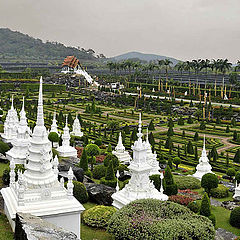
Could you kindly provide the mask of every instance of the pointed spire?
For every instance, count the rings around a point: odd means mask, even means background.
[[[55,122],[56,118],[56,111],[54,111],[53,119]]]
[[[38,104],[37,119],[36,125],[39,126],[44,126],[44,122],[43,107],[43,103],[42,88],[42,77],[41,75],[40,80],[39,93]]]
[[[65,127],[68,127],[68,116],[66,114],[66,123]]]
[[[13,100],[13,96],[12,94],[11,103],[12,101],[11,106],[11,110],[15,109],[14,108],[13,103],[14,101]]]
[[[205,135],[204,133],[204,138],[203,147],[203,151],[206,151],[205,146]]]
[[[148,129],[147,127],[146,140],[147,144],[149,142],[148,135]]]
[[[24,97],[23,95],[23,99],[22,110],[20,111],[24,112],[25,111],[24,108]]]
[[[139,114],[139,121],[138,134],[137,135],[139,139],[142,138],[142,134],[143,135],[141,131],[142,131],[142,124],[141,115],[141,111]]]

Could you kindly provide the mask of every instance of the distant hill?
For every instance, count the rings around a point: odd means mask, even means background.
[[[129,52],[127,53],[110,58],[110,60],[115,61],[121,61],[129,59],[139,59],[139,60],[148,62],[156,60],[168,59],[172,61],[174,65],[177,64],[177,63],[179,60],[169,57],[157,55],[155,54],[148,54],[137,52]]]
[[[67,47],[61,43],[53,42],[48,42],[44,43],[42,40],[34,38],[16,31],[12,31],[7,28],[0,28],[0,60],[21,60],[19,61],[28,60],[39,60],[37,61],[46,60],[63,60],[66,56],[70,55],[74,55],[80,60],[97,60],[91,53],[72,47]]]

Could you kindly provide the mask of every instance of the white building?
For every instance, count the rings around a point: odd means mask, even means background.
[[[81,137],[83,136],[83,132],[81,132],[81,126],[79,120],[77,116],[77,115],[76,113],[76,117],[73,123],[73,132],[72,130],[71,135]]]
[[[152,169],[152,167],[148,164],[147,159],[147,149],[146,142],[141,141],[143,135],[141,131],[141,115],[140,113],[139,122],[139,131],[137,135],[138,139],[132,147],[133,153],[133,159],[128,167],[131,172],[131,178],[129,182],[122,190],[118,191],[112,195],[113,201],[113,206],[119,209],[131,202],[138,199],[143,199],[152,198],[162,200],[168,200],[168,196],[164,194],[162,187],[160,192],[155,188],[153,184],[150,180],[149,175]]]
[[[26,171],[24,173],[18,172],[18,181],[15,181],[15,164],[12,159],[10,163],[10,186],[0,190],[4,200],[4,211],[7,216],[13,230],[15,229],[15,218],[17,212],[29,213],[42,218],[56,225],[64,228],[75,233],[80,238],[80,222],[81,213],[84,209],[82,205],[73,197],[73,174],[71,168],[69,171],[67,189],[64,186],[63,178],[59,183],[56,172],[57,162],[52,159],[51,143],[48,139],[47,131],[44,125],[42,90],[42,79],[41,77],[40,84],[38,105],[37,120],[30,143],[29,152],[27,159]]]

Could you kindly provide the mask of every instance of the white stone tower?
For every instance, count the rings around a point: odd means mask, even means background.
[[[234,191],[233,199],[240,200],[240,182],[239,185],[237,181],[236,180],[235,193]]]
[[[52,123],[51,127],[50,132],[55,132],[59,135],[58,131],[58,127],[56,117],[56,112],[54,112]]]
[[[76,113],[76,117],[73,124],[73,131],[71,132],[71,136],[72,135],[76,136],[81,137],[83,136],[83,132],[81,132],[81,126],[79,120],[77,116],[77,115]]]
[[[152,198],[162,200],[167,200],[168,196],[157,190],[152,183],[149,178],[150,171],[152,170],[152,167],[148,164],[147,159],[147,148],[146,143],[141,140],[143,135],[141,131],[141,113],[139,117],[138,139],[132,147],[133,153],[133,159],[130,164],[129,169],[131,172],[131,178],[128,184],[121,190],[117,192],[112,195],[113,201],[113,206],[119,209],[134,200],[141,199]]]
[[[12,142],[13,147],[7,152],[6,151],[6,156],[9,161],[14,160],[15,164],[26,164],[26,158],[28,154],[28,148],[30,143],[30,139],[31,131],[29,127],[28,127],[26,115],[24,108],[24,96],[23,99],[22,109],[20,113],[20,120],[19,124],[17,128],[17,134],[16,138],[13,139]]]
[[[58,147],[57,150],[59,152],[60,156],[67,157],[77,157],[77,151],[74,147],[70,146],[70,137],[68,125],[67,119],[67,115],[66,117],[66,124],[64,128],[63,129],[64,132],[63,133],[61,137],[62,137],[62,146]]]
[[[193,175],[193,177],[195,177],[201,180],[202,176],[208,173],[212,173],[211,169],[212,169],[211,165],[209,163],[209,159],[208,159],[206,150],[205,145],[205,134],[204,136],[204,140],[202,154],[200,158],[199,159],[199,163],[196,168],[197,170]]]
[[[80,239],[80,219],[81,213],[84,209],[82,205],[73,197],[72,191],[73,187],[72,180],[72,172],[70,168],[69,173],[69,183],[67,189],[65,188],[63,183],[58,181],[58,177],[56,171],[57,160],[53,161],[52,156],[51,146],[44,123],[43,112],[42,85],[42,79],[41,77],[40,84],[38,106],[37,120],[32,137],[30,140],[29,153],[27,160],[26,170],[24,173],[18,172],[18,181],[15,183],[15,174],[14,170],[15,164],[13,159],[10,163],[10,187],[0,189],[4,200],[4,210],[13,229],[15,228],[15,218],[17,212],[29,213],[47,220],[52,223],[75,233]]]
[[[116,147],[115,146],[115,151],[112,152],[118,159],[120,163],[127,164],[129,164],[131,160],[130,154],[127,152],[129,151],[125,151],[125,148],[122,142],[122,138],[121,133],[120,131],[119,136],[118,143]]]
[[[17,137],[17,129],[19,122],[19,121],[18,117],[17,112],[14,108],[13,103],[13,95],[12,97],[12,102],[11,107],[7,114],[6,119],[4,123],[4,133],[2,134],[1,135],[4,141],[6,142],[10,142],[15,138]]]

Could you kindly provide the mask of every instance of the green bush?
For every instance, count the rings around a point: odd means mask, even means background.
[[[199,189],[201,188],[201,184],[200,180],[197,179],[193,177],[189,176],[182,176],[174,175],[174,180],[177,185],[178,189],[182,190],[189,189]]]
[[[217,186],[219,187],[211,189],[210,194],[212,197],[217,198],[224,198],[229,196],[229,192],[227,187],[221,184],[219,185]]]
[[[204,193],[201,204],[200,213],[202,215],[208,217],[211,215],[211,205],[210,200],[207,194],[208,193]]]
[[[109,206],[98,205],[98,206],[93,207],[83,212],[83,220],[85,224],[91,227],[102,228],[106,228],[109,220],[116,211],[117,210],[113,207]]]
[[[10,169],[8,166],[3,172],[2,180],[5,185],[9,185],[10,181]],[[16,164],[15,167],[15,181],[17,181],[18,177],[18,171],[21,170],[19,171],[24,172],[26,170],[22,164]]]
[[[236,171],[235,179],[239,184],[240,182],[240,171],[238,171],[237,173]]]
[[[117,157],[111,153],[108,153],[104,160],[104,166],[106,167],[108,166],[110,161],[112,161],[113,165],[113,168],[116,169],[119,165],[119,161]]]
[[[73,181],[74,186],[73,193],[74,197],[81,203],[86,203],[88,200],[89,199],[87,191],[85,185],[82,183],[77,181]],[[67,188],[67,182],[65,182],[65,188]]]
[[[5,156],[5,154],[9,149],[10,151],[10,148],[7,143],[6,143],[2,141],[0,141],[0,153],[4,154]]]
[[[198,201],[193,201],[191,202],[187,205],[188,208],[195,213],[198,213],[200,210],[200,202]]]
[[[103,165],[97,165],[99,166],[95,166],[92,173],[93,174],[93,178],[96,179],[100,179],[105,176],[106,167]]]
[[[208,194],[209,195],[210,195],[211,189],[219,187],[218,186],[218,181],[219,183],[217,176],[215,174],[211,173],[208,173],[204,175],[203,176],[201,180],[201,185],[205,190]]]
[[[161,185],[160,175],[159,174],[155,174],[153,175],[152,175],[149,177],[152,182],[153,180],[153,183],[155,187],[159,192]]]
[[[230,218],[230,224],[235,227],[240,228],[240,207],[239,207],[235,208],[235,209],[231,211]]]
[[[205,217],[194,214],[187,208],[178,204],[167,201],[164,202],[156,199],[143,199],[134,201],[122,208],[113,215],[109,221],[108,232],[112,233],[116,240],[128,239],[141,240],[164,240],[162,239],[172,240],[179,239],[190,240],[194,239],[199,240],[213,240],[215,236],[215,231],[214,227],[209,219]]]
[[[92,172],[89,170],[85,171],[84,170],[84,175],[85,175],[90,178],[92,178]]]
[[[103,178],[100,179],[100,183],[111,187],[114,188],[116,188],[117,183],[117,179],[116,178],[112,180],[106,180],[104,176]]]
[[[216,218],[214,214],[212,214],[208,217],[209,219],[215,227],[216,223]]]

